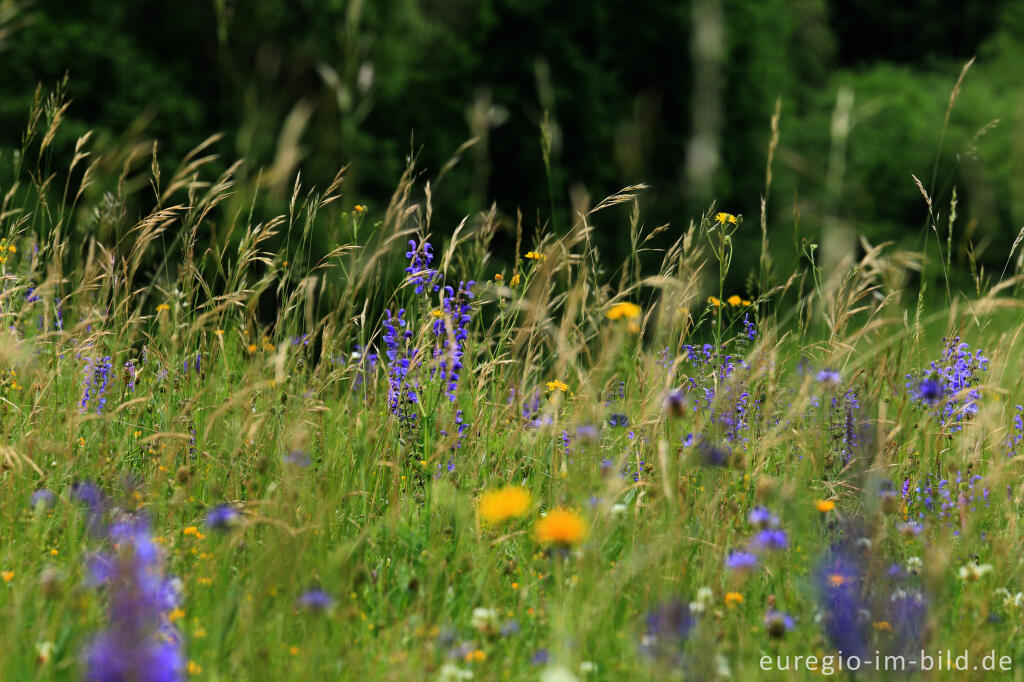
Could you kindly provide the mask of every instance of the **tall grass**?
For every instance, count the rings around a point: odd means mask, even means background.
[[[762,655],[825,656],[841,648],[836,622],[871,651],[967,649],[977,663],[990,649],[1022,661],[1019,460],[1022,324],[1018,268],[939,309],[906,295],[906,275],[924,256],[867,243],[827,273],[807,258],[795,273],[772,272],[765,217],[758,229],[713,207],[686,226],[645,227],[641,214],[643,186],[629,187],[566,220],[562,235],[542,234],[532,243],[493,211],[465,220],[426,266],[409,265],[431,237],[431,194],[411,163],[387,206],[362,207],[344,193],[344,168],[323,191],[294,182],[283,213],[260,220],[261,196],[274,184],[238,163],[210,176],[217,138],[211,137],[167,174],[152,147],[97,151],[89,134],[79,137],[69,161],[52,152],[67,104],[59,92],[36,100],[22,149],[6,162],[16,182],[2,189],[0,453],[4,494],[0,501],[0,680],[73,679],[89,675],[85,651],[107,622],[114,586],[94,580],[95,553],[126,550],[101,529],[118,520],[145,518],[161,554],[161,570],[182,581],[178,605],[155,616],[178,632],[190,676],[203,680],[454,679],[758,679]],[[987,369],[931,402],[920,399],[925,371],[955,335],[990,359]],[[607,269],[591,240],[593,216],[605,211],[620,221],[633,253],[619,268]],[[483,491],[521,485],[533,500],[525,514],[498,525],[477,516]],[[533,531],[538,518],[560,506],[582,517],[587,532],[579,542],[543,543]],[[732,251],[761,249],[761,269],[748,291],[725,290]],[[766,548],[750,512],[763,506],[777,517],[786,547]],[[516,230],[515,266],[498,270],[489,243],[499,229]],[[96,482],[107,504],[97,519],[79,501],[82,482]],[[208,523],[207,510],[226,502],[239,516],[227,529]],[[905,618],[891,610],[896,595],[914,594],[924,606]],[[752,571],[726,569],[733,552],[757,554]],[[332,601],[323,611],[300,597],[321,588]],[[671,248],[652,254],[652,235],[674,234]],[[654,254],[661,262],[656,271],[641,270]]]

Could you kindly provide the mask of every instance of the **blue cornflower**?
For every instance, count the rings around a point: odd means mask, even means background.
[[[787,632],[793,629],[794,623],[792,617],[771,607],[766,613],[764,619],[764,624],[769,636],[776,639],[780,639],[784,637]]]
[[[325,591],[319,588],[313,588],[300,595],[296,602],[297,606],[313,612],[322,612],[330,608],[334,604],[334,599]]]
[[[666,662],[677,663],[681,660],[685,643],[696,622],[696,617],[691,611],[689,605],[679,601],[674,601],[658,607],[646,615],[646,633],[641,642],[641,651],[650,657]]]
[[[630,422],[628,416],[624,414],[617,413],[609,416],[608,421],[610,426],[620,428],[628,427]]]
[[[839,548],[819,566],[817,573],[817,583],[820,609],[822,613],[821,622],[826,634],[833,646],[848,656],[863,657],[866,653],[867,640],[865,630],[865,621],[859,616],[864,606],[861,595],[862,583],[860,567],[847,550]]]
[[[238,522],[240,517],[238,511],[228,504],[224,503],[211,508],[207,513],[206,520],[206,524],[210,529],[222,531],[227,530]]]
[[[308,453],[301,450],[293,450],[283,456],[283,460],[287,463],[300,467],[308,467],[311,463],[311,459]]]
[[[30,498],[30,502],[29,506],[33,509],[38,509],[43,508],[48,509],[54,507],[56,503],[55,495],[49,490],[44,488],[40,488],[33,492]]]
[[[740,551],[734,551],[729,554],[726,559],[725,565],[727,569],[739,571],[748,571],[756,568],[759,562],[758,557],[752,553]]]
[[[727,446],[716,446],[707,439],[702,438],[697,447],[698,452],[706,465],[718,467],[722,467],[727,465],[731,456],[731,449]]]
[[[824,368],[817,374],[816,380],[820,382],[825,383],[837,384],[841,383],[841,375],[839,371],[831,368]]]
[[[779,551],[785,549],[788,544],[787,535],[785,531],[777,529],[764,529],[753,538],[753,546],[760,551]]]
[[[769,510],[767,508],[758,506],[751,510],[748,516],[748,522],[752,525],[762,529],[773,528],[777,528],[779,524],[779,518]]]

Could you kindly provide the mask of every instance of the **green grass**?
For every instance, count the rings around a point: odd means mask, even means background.
[[[296,187],[284,214],[266,222],[251,217],[261,191],[256,179],[204,178],[200,152],[167,181],[135,161],[109,195],[88,190],[112,166],[92,156],[53,172],[41,128],[14,163],[24,183],[7,189],[0,222],[8,249],[2,267],[0,510],[0,680],[79,679],[84,649],[107,622],[108,589],[87,584],[89,557],[110,547],[71,493],[74,482],[95,481],[119,512],[148,516],[167,573],[181,579],[182,595],[173,619],[196,680],[448,679],[551,680],[560,668],[586,680],[695,678],[790,679],[795,673],[763,673],[760,657],[834,654],[822,618],[818,570],[838,543],[857,566],[856,596],[868,650],[889,651],[902,635],[916,640],[914,649],[969,651],[975,663],[991,650],[1024,663],[1019,610],[996,589],[1021,590],[1020,459],[1007,457],[1016,404],[1022,400],[1020,284],[914,310],[918,296],[897,286],[909,254],[874,251],[834,272],[759,273],[768,289],[741,292],[753,305],[714,308],[733,247],[762,242],[751,221],[725,236],[711,212],[683,231],[657,267],[643,273],[638,257],[609,272],[590,246],[586,219],[558,240],[549,236],[517,249],[545,254],[498,273],[488,245],[498,225],[487,215],[435,250],[439,281],[477,280],[458,391],[449,402],[430,349],[456,342],[457,318],[441,311],[441,291],[419,295],[400,277],[407,241],[429,234],[429,212],[411,169],[389,206],[345,211],[341,179],[322,193]],[[979,412],[956,432],[908,396],[906,374],[926,368],[954,333],[992,360],[979,378]],[[418,398],[414,428],[391,414],[382,310],[406,308]],[[757,505],[776,513],[789,542],[747,575],[725,570],[726,557],[756,535],[747,518]],[[925,486],[929,474],[954,481],[948,517],[926,511],[920,536],[900,531],[921,505],[885,501],[884,484]],[[686,638],[661,637],[654,656],[644,646],[648,614],[663,605],[705,600]],[[528,513],[498,527],[480,523],[475,506],[483,491],[522,485],[533,497]],[[579,512],[588,527],[583,542],[564,548],[539,544],[532,530],[540,516],[558,506]],[[918,636],[888,617],[896,588],[920,592],[928,603]],[[110,356],[112,366],[101,412],[94,398],[82,409],[86,362]],[[694,364],[684,344],[718,344],[742,364],[730,374]],[[639,255],[645,241],[634,187],[593,209],[633,208],[623,225]],[[241,512],[241,521],[226,533],[205,526],[206,510],[225,501]],[[315,585],[330,593],[335,604],[323,614],[296,607],[297,597]],[[687,434],[730,449],[725,466],[710,466]],[[793,629],[772,638],[763,621],[770,607],[792,616]],[[621,300],[641,305],[639,320],[608,320],[606,313]],[[665,410],[667,394],[694,385],[682,417]],[[137,217],[118,210],[150,188],[155,207]],[[55,507],[30,509],[30,495],[41,487],[57,494]],[[338,241],[314,245],[312,225],[333,224]],[[916,556],[921,569],[896,579],[886,572]],[[976,583],[957,575],[968,564],[992,565]],[[745,424],[733,430],[721,420],[744,401]],[[39,125],[59,126],[59,105],[42,107]],[[823,366],[842,372],[837,387],[816,381]],[[376,365],[352,357],[356,343],[382,357]],[[308,468],[284,460],[293,450],[309,453]],[[744,335],[744,314],[758,325],[753,341]],[[627,415],[629,427],[608,425],[611,414]],[[704,387],[716,390],[711,405],[701,405]],[[847,453],[847,420],[858,441]],[[835,500],[833,511],[818,511],[818,500]],[[127,362],[139,369],[130,389]],[[459,409],[467,429],[456,436]]]

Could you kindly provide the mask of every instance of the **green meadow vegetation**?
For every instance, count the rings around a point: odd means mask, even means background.
[[[1003,272],[990,272],[957,240],[956,204],[938,206],[926,179],[920,184],[929,237],[917,250],[863,239],[827,270],[808,239],[770,244],[767,213],[743,216],[714,205],[683,223],[650,227],[643,217],[644,186],[628,186],[566,220],[564,230],[516,230],[515,252],[494,253],[499,218],[485,210],[439,237],[433,229],[433,193],[412,158],[389,202],[377,206],[346,194],[346,168],[322,188],[291,180],[282,214],[261,218],[262,175],[217,157],[212,137],[168,169],[152,146],[101,154],[83,131],[69,156],[53,152],[69,104],[58,91],[36,97],[20,149],[0,158],[11,184],[0,188],[0,373],[0,617],[1,680],[546,680],[782,679],[903,674],[848,671],[852,660],[928,655],[969,655],[970,670],[934,670],[928,679],[1021,675],[1024,658],[1021,508],[1022,370],[1021,237],[1010,233],[989,248],[1006,254]],[[594,241],[595,220],[614,226],[629,255],[611,267]],[[945,277],[936,291],[913,274],[968,262],[969,287]],[[728,273],[740,253],[755,269],[742,289]],[[799,656],[803,667],[779,672],[781,658]],[[323,256],[311,234],[331,237]]]

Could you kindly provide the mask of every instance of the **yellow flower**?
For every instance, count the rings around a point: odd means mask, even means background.
[[[714,296],[709,296],[708,301],[709,304],[715,307],[720,307],[722,303],[721,300]]]
[[[435,309],[430,312],[430,315],[436,318],[440,318],[444,315],[443,311],[439,309]]]
[[[744,599],[742,594],[737,592],[728,592],[725,596],[725,602],[727,606],[737,605],[742,603]]]
[[[169,305],[165,303],[161,304],[159,304],[156,309],[157,312],[161,312],[166,311],[170,309]]]
[[[362,213],[366,211],[367,207],[363,205],[358,204],[354,206],[354,211],[358,213]]]
[[[886,621],[876,621],[873,625],[876,630],[883,631],[892,632],[893,629],[890,623]]]
[[[168,613],[167,617],[168,621],[172,623],[176,621],[185,617],[185,613],[181,608],[175,607],[172,611]]]
[[[216,329],[213,333],[219,337],[223,337],[224,333],[223,329]]]
[[[748,307],[752,304],[751,301],[745,299],[741,301],[741,305],[745,307]]]
[[[187,668],[189,675],[196,675],[202,673],[202,667],[194,662],[194,661],[189,660]]]
[[[258,347],[254,344],[250,343],[247,347],[247,352],[251,354],[255,353],[258,349]]]
[[[828,581],[831,586],[835,587],[839,587],[843,585],[846,581],[846,577],[841,574],[832,574],[828,576]]]
[[[200,532],[196,526],[189,526],[183,529],[183,534],[187,536],[194,536],[198,539],[202,539],[206,536]]]
[[[501,523],[511,518],[521,516],[528,511],[531,501],[531,494],[523,488],[518,486],[509,486],[504,488],[487,492],[482,495],[478,503],[478,515],[485,523],[492,524]]]
[[[742,300],[740,296],[734,294],[727,299],[727,303],[733,307],[741,306]]]
[[[547,256],[539,252],[533,251],[529,251],[523,256],[527,259],[539,261],[547,261]]]
[[[545,383],[549,393],[556,390],[564,392],[568,392],[568,385],[561,381],[556,379]]]
[[[733,224],[737,224],[737,216],[728,213],[720,212],[715,216],[715,220],[719,223],[723,225],[727,223]]]
[[[0,574],[4,582],[11,582],[16,574],[12,571],[2,571]]]
[[[831,500],[819,500],[815,502],[816,509],[822,513],[826,513],[833,510],[835,507],[835,502]]]
[[[295,656],[297,656],[299,652],[299,648],[296,646],[290,646],[289,651],[290,655]]]
[[[615,320],[625,318],[630,320],[639,318],[642,313],[642,309],[636,304],[629,302],[621,302],[614,305],[606,314],[607,319]]]
[[[485,652],[478,649],[467,653],[464,658],[466,662],[482,661],[486,660],[487,656]]]
[[[519,273],[515,273],[512,278],[510,282],[511,286],[514,287],[518,286],[521,282],[521,278]]]
[[[494,280],[498,282],[502,282],[504,278],[502,273],[498,273],[494,275]]]
[[[554,543],[562,545],[570,545],[578,543],[582,540],[586,532],[586,528],[582,517],[572,511],[562,508],[556,508],[538,521],[535,527],[535,537],[538,543]]]

